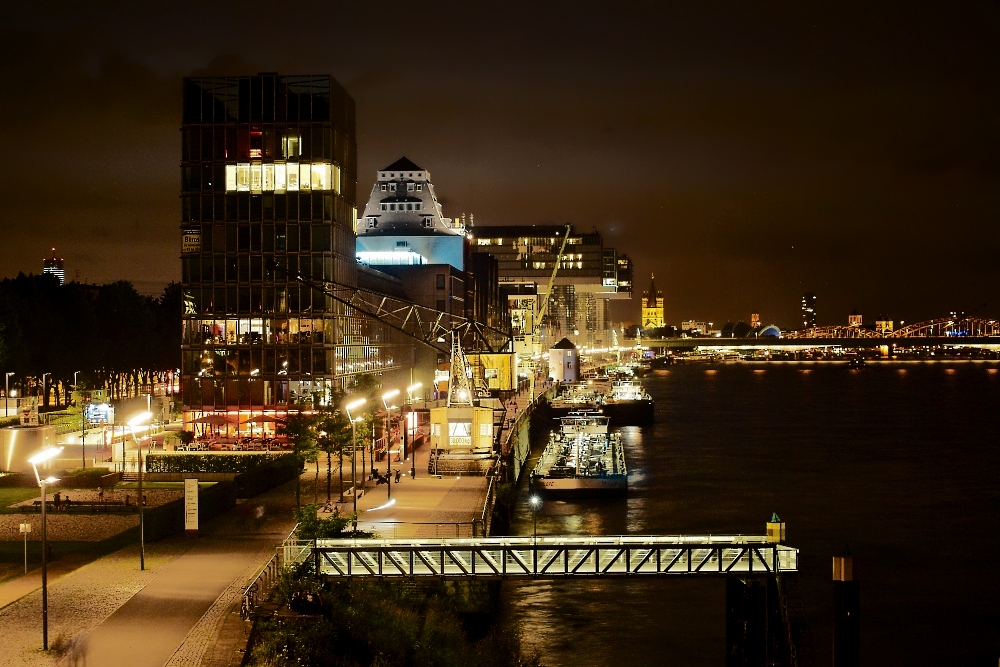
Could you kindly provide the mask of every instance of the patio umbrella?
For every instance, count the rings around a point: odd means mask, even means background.
[[[258,415],[247,419],[242,422],[244,424],[258,424],[271,423],[284,424],[285,420],[279,417],[270,415]]]
[[[236,423],[234,420],[226,416],[217,414],[209,414],[211,415],[206,415],[197,419],[192,420],[192,424],[205,424],[217,426],[221,426]]]

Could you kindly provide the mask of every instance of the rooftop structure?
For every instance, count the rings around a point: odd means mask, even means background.
[[[64,260],[56,256],[56,250],[53,246],[52,251],[52,257],[43,260],[43,264],[42,273],[52,275],[56,277],[61,285],[65,282]]]

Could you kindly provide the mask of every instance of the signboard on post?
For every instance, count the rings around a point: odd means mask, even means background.
[[[21,426],[39,426],[38,401],[37,397],[23,397],[18,399],[18,412],[20,419]]]
[[[185,535],[190,537],[197,536],[198,528],[198,479],[184,479],[184,486],[185,529]]]

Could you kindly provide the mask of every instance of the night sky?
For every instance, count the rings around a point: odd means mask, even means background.
[[[615,314],[634,321],[651,271],[665,296],[667,319],[739,320],[758,310],[764,321],[795,328],[802,292],[816,292],[820,324],[844,323],[854,307],[870,321],[881,312],[910,322],[962,310],[1000,316],[1000,3],[738,3],[440,3],[430,2],[162,3],[171,10],[148,9],[144,3],[94,2],[60,11],[6,2],[0,12],[0,49],[3,53],[0,117],[2,228],[0,276],[39,271],[51,245],[66,261],[68,278],[100,283],[125,278],[150,295],[180,276],[179,187],[181,77],[200,74],[331,73],[357,101],[360,208],[364,205],[377,169],[404,155],[430,171],[447,216],[474,213],[477,224],[566,223],[601,230],[606,241],[635,260],[635,300]]]

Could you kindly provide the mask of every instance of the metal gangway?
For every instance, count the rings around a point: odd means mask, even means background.
[[[798,550],[784,545],[769,536],[708,536],[562,536],[398,539],[319,539],[312,543],[313,570],[321,576],[333,580],[364,579],[551,579],[577,577],[722,576],[756,577],[795,573],[798,569]]]

